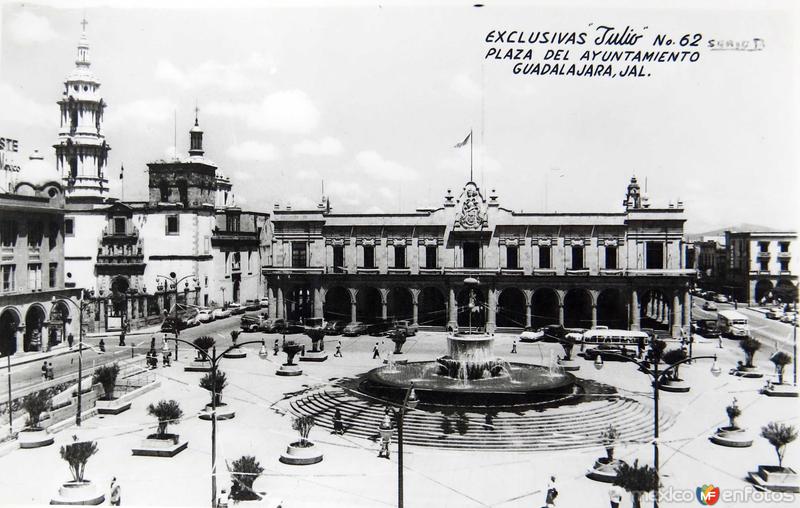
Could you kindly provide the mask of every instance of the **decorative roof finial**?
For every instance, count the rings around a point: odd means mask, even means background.
[[[195,111],[195,126],[199,126],[198,122],[199,106],[198,108],[197,98],[196,100],[196,105],[194,109]]]
[[[81,23],[83,30],[84,35],[86,32],[86,27],[88,24],[88,20],[87,22],[85,14],[84,12],[84,16],[81,22]]]

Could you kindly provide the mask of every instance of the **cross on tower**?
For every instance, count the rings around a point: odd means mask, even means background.
[[[87,31],[86,30],[86,26],[88,23],[84,15],[83,21],[82,19],[81,24],[83,28],[83,32]]]
[[[198,123],[198,120],[199,108],[196,101],[196,105],[194,109],[195,111],[195,124],[197,127]]]

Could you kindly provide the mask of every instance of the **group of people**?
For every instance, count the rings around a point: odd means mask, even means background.
[[[52,362],[44,361],[41,368],[42,375],[43,381],[54,380],[54,370]]]

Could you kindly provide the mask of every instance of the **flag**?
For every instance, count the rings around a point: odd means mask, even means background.
[[[470,132],[465,139],[461,142],[455,145],[454,148],[459,148],[465,146],[470,140],[472,135],[472,131],[470,131]]]
[[[120,174],[119,178],[122,180],[123,179],[124,169],[124,165],[121,165]]]

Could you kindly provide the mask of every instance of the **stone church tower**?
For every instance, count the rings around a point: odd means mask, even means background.
[[[109,188],[105,172],[110,148],[105,139],[102,128],[103,114],[106,104],[99,94],[100,83],[95,77],[90,69],[89,44],[86,34],[86,20],[83,19],[83,32],[79,41],[75,67],[65,81],[62,97],[58,102],[60,109],[60,126],[57,145],[55,143],[57,169],[61,174],[69,198],[90,201],[100,201],[107,195]]]

